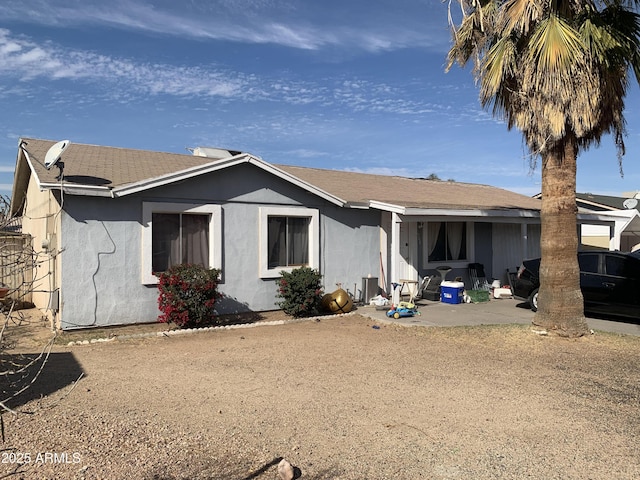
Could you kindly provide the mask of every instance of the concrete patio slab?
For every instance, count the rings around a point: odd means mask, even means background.
[[[412,317],[391,318],[386,315],[387,310],[378,310],[372,306],[362,306],[358,307],[357,313],[381,322],[392,323],[407,326],[436,326],[440,327],[457,326],[469,326],[499,324],[531,324],[534,314],[529,308],[527,304],[521,300],[510,298],[500,298],[481,303],[471,303],[451,304],[439,302],[421,301],[417,302],[419,314]],[[636,322],[628,320],[619,320],[587,317],[589,327],[594,330],[620,334],[640,336],[640,319]]]

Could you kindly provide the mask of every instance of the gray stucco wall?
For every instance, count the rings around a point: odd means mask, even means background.
[[[347,210],[332,206],[324,207],[321,222],[322,242],[320,248],[321,266],[324,277],[325,292],[331,292],[338,288],[336,284],[341,283],[343,288],[353,294],[357,298],[361,298],[362,279],[368,276],[377,277],[380,269],[380,235],[379,230],[380,212],[364,210]]]
[[[318,209],[320,214],[320,271],[324,276],[325,291],[333,291],[339,281],[352,292],[354,284],[361,288],[362,277],[377,274],[379,259],[379,211],[342,209],[256,167],[244,164],[183,182],[116,199],[97,197],[65,196],[61,242],[63,264],[61,274],[62,329],[157,321],[157,287],[144,285],[141,280],[142,226],[142,202],[214,203],[222,206],[223,255],[223,282],[219,288],[226,296],[217,309],[221,313],[273,310],[277,308],[275,279],[261,279],[259,275],[259,206],[302,206]]]
[[[475,263],[479,263],[484,266],[485,274],[488,281],[491,281],[493,277],[492,266],[493,257],[492,240],[492,223],[486,222],[476,222],[474,225],[475,249],[474,255]]]
[[[142,212],[140,200],[135,198],[113,199],[66,196],[62,224],[61,244],[62,252],[61,284],[60,288],[62,329],[156,321],[157,315],[157,288],[142,285],[140,257],[141,243],[141,218]]]

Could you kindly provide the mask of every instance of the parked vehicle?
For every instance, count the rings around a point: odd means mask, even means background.
[[[587,251],[578,253],[578,259],[580,270],[580,285],[584,300],[585,312],[620,316],[640,319],[640,259],[636,256],[619,252],[607,251]],[[514,282],[514,296],[527,300],[533,311],[537,311],[538,305],[539,276],[540,258],[523,261],[519,269]]]

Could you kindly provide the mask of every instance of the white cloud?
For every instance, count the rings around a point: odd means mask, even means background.
[[[208,70],[197,67],[183,67],[167,65],[144,64],[79,50],[72,51],[60,48],[50,43],[39,45],[24,37],[12,37],[8,30],[0,28],[0,75],[18,77],[24,81],[40,78],[59,80],[81,80],[99,82],[105,85],[125,83],[131,88],[143,93],[154,94],[166,94],[178,96],[211,96],[230,97],[238,94],[243,90],[244,80],[238,76],[231,78],[225,72]]]
[[[0,77],[18,78],[22,82],[17,82],[9,89],[0,86],[0,95],[32,95],[33,88],[19,90],[27,83],[42,79],[47,80],[81,82],[95,86],[92,98],[99,96],[115,98],[119,101],[129,101],[138,95],[168,95],[178,97],[235,99],[252,102],[264,100],[302,106],[314,104],[323,108],[346,109],[353,112],[385,113],[401,115],[421,115],[434,112],[447,115],[448,104],[440,105],[426,102],[427,95],[414,94],[409,97],[407,86],[393,86],[383,83],[376,83],[355,78],[299,80],[294,77],[274,80],[240,72],[234,72],[215,66],[187,66],[138,62],[130,59],[114,57],[88,51],[63,48],[51,42],[37,43],[29,38],[12,34],[9,30],[0,29]],[[73,88],[74,104],[83,102],[81,92]],[[61,95],[63,90],[58,88],[57,95]],[[94,101],[87,97],[87,102]]]
[[[4,0],[0,6],[0,19],[24,21],[58,27],[95,25],[150,32],[184,37],[218,39],[247,43],[270,43],[298,49],[315,50],[326,47],[345,47],[372,52],[410,47],[441,47],[449,41],[446,26],[446,8],[438,2],[405,1],[401,10],[393,1],[344,3],[340,1],[318,4],[307,2],[303,5],[288,1],[219,1],[165,2],[158,0],[114,0],[110,2],[82,0]]]

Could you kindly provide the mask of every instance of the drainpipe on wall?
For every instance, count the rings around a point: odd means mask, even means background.
[[[51,323],[52,329],[57,330],[57,325],[56,318],[59,308],[60,299],[59,294],[59,289],[55,287],[56,283],[55,274],[56,271],[55,266],[55,257],[54,253],[56,248],[55,241],[55,234],[51,233],[52,234],[47,234],[47,238],[42,243],[41,247],[48,256],[49,292],[49,300],[46,308],[51,314]]]

